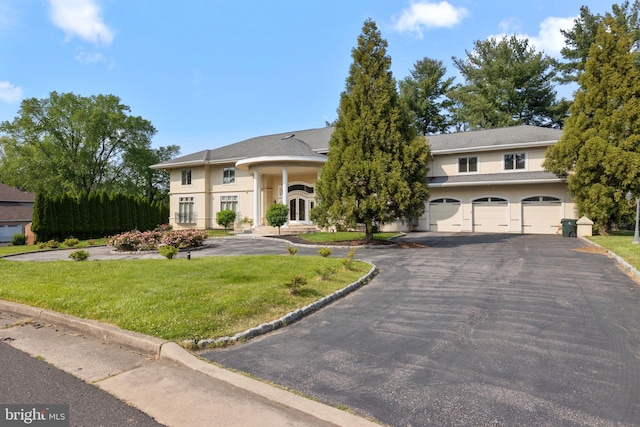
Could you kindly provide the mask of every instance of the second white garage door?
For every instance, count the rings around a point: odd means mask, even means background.
[[[508,200],[496,197],[487,197],[485,198],[477,199],[472,202],[473,210],[473,231],[478,232],[505,233],[509,231],[508,228],[509,221]]]
[[[522,217],[523,233],[538,234],[555,234],[561,225],[562,213],[562,203],[560,199],[552,197],[542,196],[534,196],[522,200]]]

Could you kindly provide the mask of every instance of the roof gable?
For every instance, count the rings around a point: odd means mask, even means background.
[[[35,193],[28,192],[11,187],[4,184],[0,183],[0,201],[19,202],[35,202]]]

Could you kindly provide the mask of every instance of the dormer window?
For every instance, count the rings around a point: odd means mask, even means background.
[[[478,157],[463,157],[458,159],[459,173],[469,173],[478,172]]]
[[[511,170],[522,170],[526,169],[526,153],[516,153],[512,154],[504,154],[504,170],[508,171]]]

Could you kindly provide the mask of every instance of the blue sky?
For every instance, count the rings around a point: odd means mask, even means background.
[[[80,95],[113,94],[131,108],[131,113],[149,119],[157,129],[153,146],[180,145],[182,154],[213,148],[261,135],[322,127],[334,119],[357,39],[366,18],[373,18],[387,43],[395,79],[405,78],[415,62],[425,57],[443,60],[449,75],[457,75],[450,57],[463,58],[476,39],[515,34],[530,37],[537,49],[557,58],[564,41],[558,29],[570,28],[582,5],[587,5],[594,14],[610,11],[612,3],[599,0],[529,0],[525,2],[509,0],[247,0],[241,1],[189,0],[0,0],[0,121],[14,119],[23,98],[46,98],[51,91],[76,93]],[[557,88],[560,95],[569,96],[572,90]]]

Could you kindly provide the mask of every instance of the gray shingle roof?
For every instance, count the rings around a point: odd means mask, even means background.
[[[4,184],[0,183],[0,201],[21,202],[34,202],[36,197],[35,193],[28,192],[11,187]]]
[[[205,150],[173,159],[153,166],[159,168],[202,163],[218,163],[231,162],[243,159],[266,156],[279,156],[286,155],[324,158],[320,153],[326,153],[328,149],[328,143],[334,128],[329,127],[315,129],[289,132],[252,138],[212,150]]]
[[[565,181],[565,179],[559,177],[552,173],[543,171],[533,171],[529,172],[512,172],[485,174],[472,174],[445,176],[429,177],[428,180],[429,185],[479,185],[493,183],[507,184],[511,182],[520,184],[526,181],[543,182],[543,181],[556,182]]]
[[[553,129],[534,126],[523,125],[519,126],[485,130],[481,130],[447,134],[432,135],[427,137],[429,141],[432,151],[436,153],[443,150],[470,150],[472,149],[494,147],[497,149],[501,146],[553,141],[554,142],[558,141],[562,135],[562,130]]]

